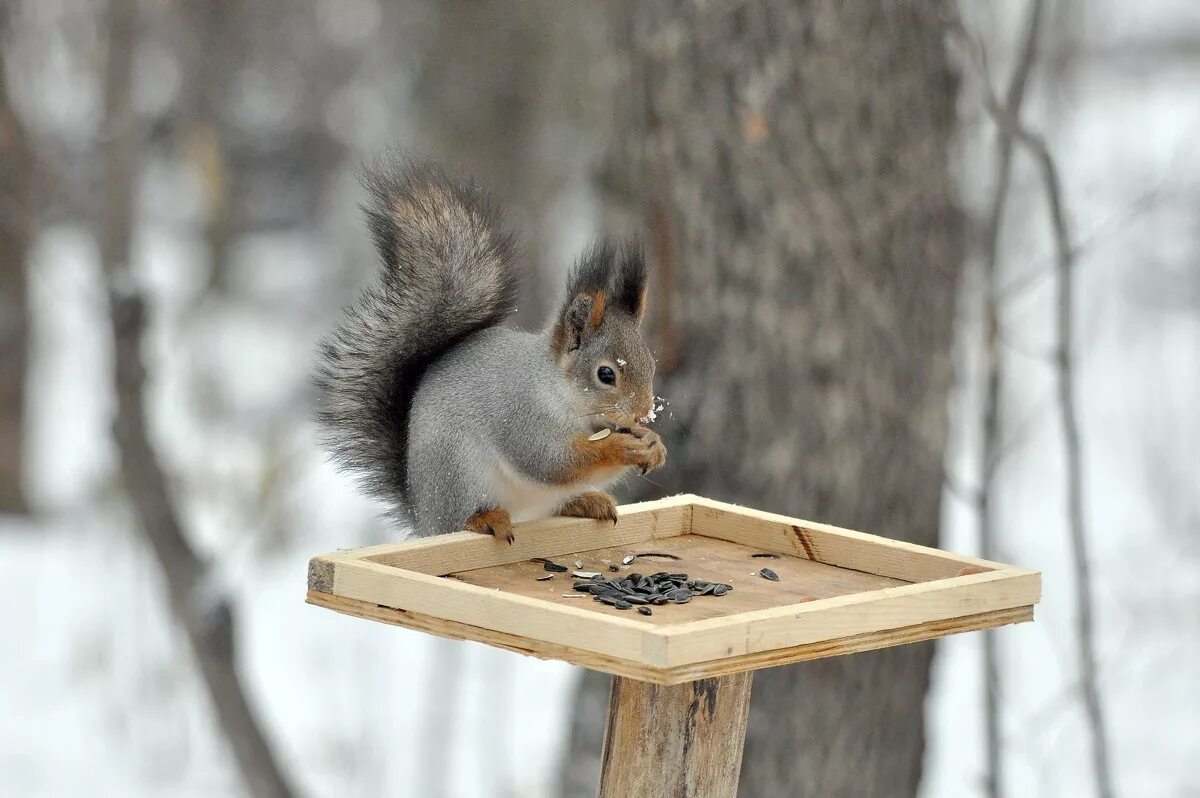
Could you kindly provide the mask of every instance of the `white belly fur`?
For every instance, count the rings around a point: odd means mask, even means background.
[[[608,469],[594,475],[597,479],[565,485],[547,485],[531,480],[502,458],[497,458],[497,465],[492,470],[489,481],[489,491],[496,504],[509,512],[513,523],[549,517],[554,514],[570,499],[587,490],[599,489],[620,475],[625,469]]]

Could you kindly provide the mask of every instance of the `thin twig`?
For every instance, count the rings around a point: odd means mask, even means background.
[[[1112,798],[1115,794],[1110,771],[1107,730],[1098,685],[1093,613],[1094,609],[1086,524],[1083,501],[1082,446],[1074,388],[1073,357],[1073,266],[1075,254],[1064,209],[1060,177],[1057,166],[1043,137],[1024,126],[1018,117],[1001,106],[988,88],[985,92],[986,107],[996,124],[1031,154],[1038,169],[1049,208],[1055,251],[1055,267],[1058,279],[1056,374],[1060,414],[1063,427],[1067,480],[1067,504],[1077,604],[1077,639],[1083,699],[1091,733],[1091,752],[1097,792],[1101,798]]]
[[[108,7],[108,51],[104,74],[105,132],[103,139],[105,190],[99,233],[102,260],[108,285],[114,349],[114,385],[118,404],[113,427],[122,477],[142,531],[163,569],[171,613],[183,628],[212,703],[219,726],[250,794],[259,798],[289,798],[293,793],[283,776],[251,710],[237,675],[234,647],[235,636],[233,610],[224,598],[204,597],[207,568],[186,538],[146,426],[145,391],[146,374],[141,355],[146,309],[130,270],[137,127],[132,102],[132,56],[136,39],[136,0],[110,0]]]
[[[983,235],[984,263],[984,321],[986,376],[983,413],[983,439],[979,465],[979,488],[975,494],[981,554],[986,559],[995,559],[995,514],[992,502],[994,477],[997,471],[1002,433],[1000,405],[1003,380],[1003,354],[1000,349],[999,258],[999,239],[1011,187],[1014,142],[1011,136],[1000,130],[996,137],[996,169],[994,193]],[[1001,798],[1004,792],[1003,743],[1001,725],[1000,669],[997,634],[990,632],[984,635],[985,729],[986,768],[985,779],[987,794],[991,798]],[[1018,118],[1037,55],[1038,39],[1043,8],[1043,0],[1032,0],[1024,37],[1006,94],[1006,111]],[[986,72],[983,76],[990,93],[990,79]]]

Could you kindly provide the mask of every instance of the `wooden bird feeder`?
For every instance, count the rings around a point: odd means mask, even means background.
[[[614,675],[599,792],[602,798],[638,795],[735,796],[739,774],[753,670],[926,640],[956,633],[1030,621],[1041,593],[1039,572],[687,495],[622,507],[617,524],[559,517],[517,525],[511,546],[470,531],[335,553],[310,560],[307,602],[343,613],[451,638],[470,640],[541,658],[562,660]],[[724,596],[699,596],[686,603],[655,606],[650,617],[594,601],[590,595],[574,591],[572,571],[600,572],[607,579],[625,574],[667,571],[734,587]],[[569,569],[546,581],[544,564],[532,558],[548,559]],[[648,555],[622,566],[628,554],[673,554],[678,560]],[[780,578],[772,582],[759,574],[765,566]]]

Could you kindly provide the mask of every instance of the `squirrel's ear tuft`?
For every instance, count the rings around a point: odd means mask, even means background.
[[[614,300],[617,306],[627,311],[636,319],[640,321],[645,311],[648,284],[646,263],[642,249],[638,244],[628,244],[622,249],[613,278]]]
[[[603,306],[603,294],[599,294],[601,301],[597,304],[592,294],[583,293],[574,296],[564,307],[555,325],[553,333],[553,348],[559,356],[580,348],[587,332],[595,327],[591,324],[597,305]]]

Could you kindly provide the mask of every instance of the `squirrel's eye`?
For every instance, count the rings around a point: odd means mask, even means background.
[[[615,372],[608,366],[600,366],[597,371],[597,378],[603,383],[609,385],[615,384],[616,378]]]

